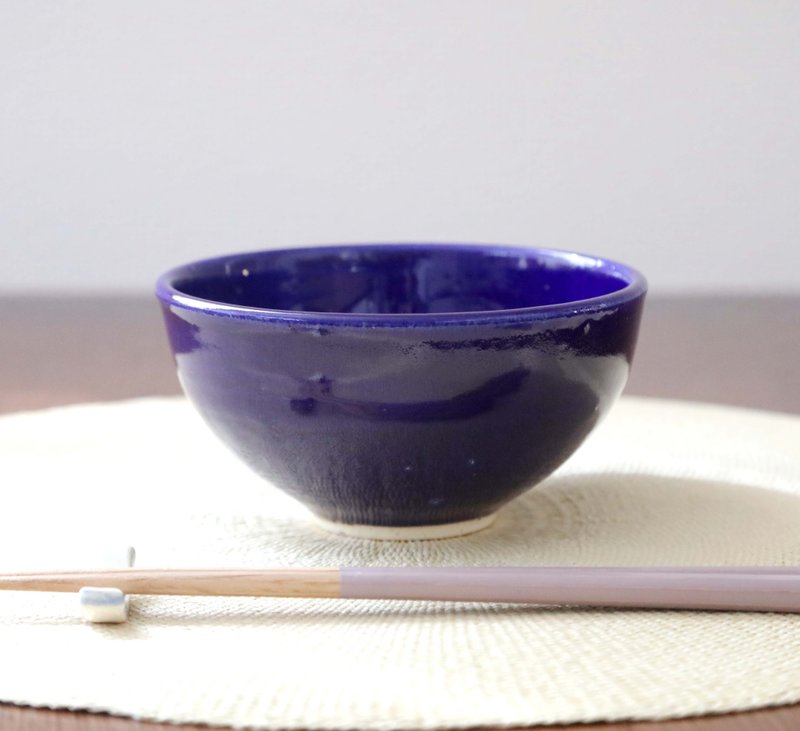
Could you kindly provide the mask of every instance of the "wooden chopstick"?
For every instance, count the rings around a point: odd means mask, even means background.
[[[0,590],[67,592],[77,591],[84,586],[115,588],[129,594],[158,595],[323,597],[332,598],[340,596],[340,573],[337,569],[151,569],[126,568],[120,569],[23,573],[0,575]]]
[[[254,569],[127,569],[20,573],[0,575],[0,590],[72,592],[86,586],[112,588],[131,594],[214,596],[296,597],[515,603],[592,606],[749,611],[800,612],[800,567],[461,567],[343,568],[317,569],[295,568]]]

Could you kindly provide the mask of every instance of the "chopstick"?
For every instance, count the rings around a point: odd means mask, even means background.
[[[800,567],[461,567],[341,568],[319,569],[291,568],[257,569],[126,569],[19,573],[0,575],[0,590],[70,592],[86,587],[116,588],[128,594],[157,595],[289,597],[414,600],[673,609],[782,612],[800,612]]]

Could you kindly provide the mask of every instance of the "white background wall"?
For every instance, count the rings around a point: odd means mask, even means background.
[[[152,2],[0,0],[0,290],[146,290],[161,269],[188,259],[237,250],[318,242],[386,240],[494,241],[558,246],[616,257],[642,268],[656,291],[735,290],[800,291],[800,3],[795,0],[544,1],[386,0],[298,2],[175,0]]]

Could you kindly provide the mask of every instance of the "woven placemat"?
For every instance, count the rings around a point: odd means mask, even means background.
[[[74,595],[5,593],[0,596],[0,700],[28,705],[102,710],[138,718],[268,728],[347,729],[441,728],[660,718],[743,709],[800,700],[800,615],[574,609],[368,601],[133,597],[131,621],[121,626],[89,626],[78,620]],[[320,531],[294,502],[253,475],[216,442],[185,401],[177,398],[79,406],[0,418],[0,568],[53,567],[77,545],[136,545],[139,566],[670,564],[800,564],[800,418],[679,402],[624,398],[571,461],[547,481],[506,508],[492,528],[465,538],[429,542],[391,543],[342,538]]]

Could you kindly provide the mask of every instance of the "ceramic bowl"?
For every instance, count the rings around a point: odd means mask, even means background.
[[[183,390],[214,432],[254,470],[307,506],[326,528],[357,536],[394,539],[439,538],[463,534],[486,527],[500,507],[548,476],[574,452],[623,390],[631,363],[646,289],[644,277],[627,266],[601,258],[562,251],[492,245],[375,244],[273,250],[225,256],[180,266],[163,275],[156,286]]]

